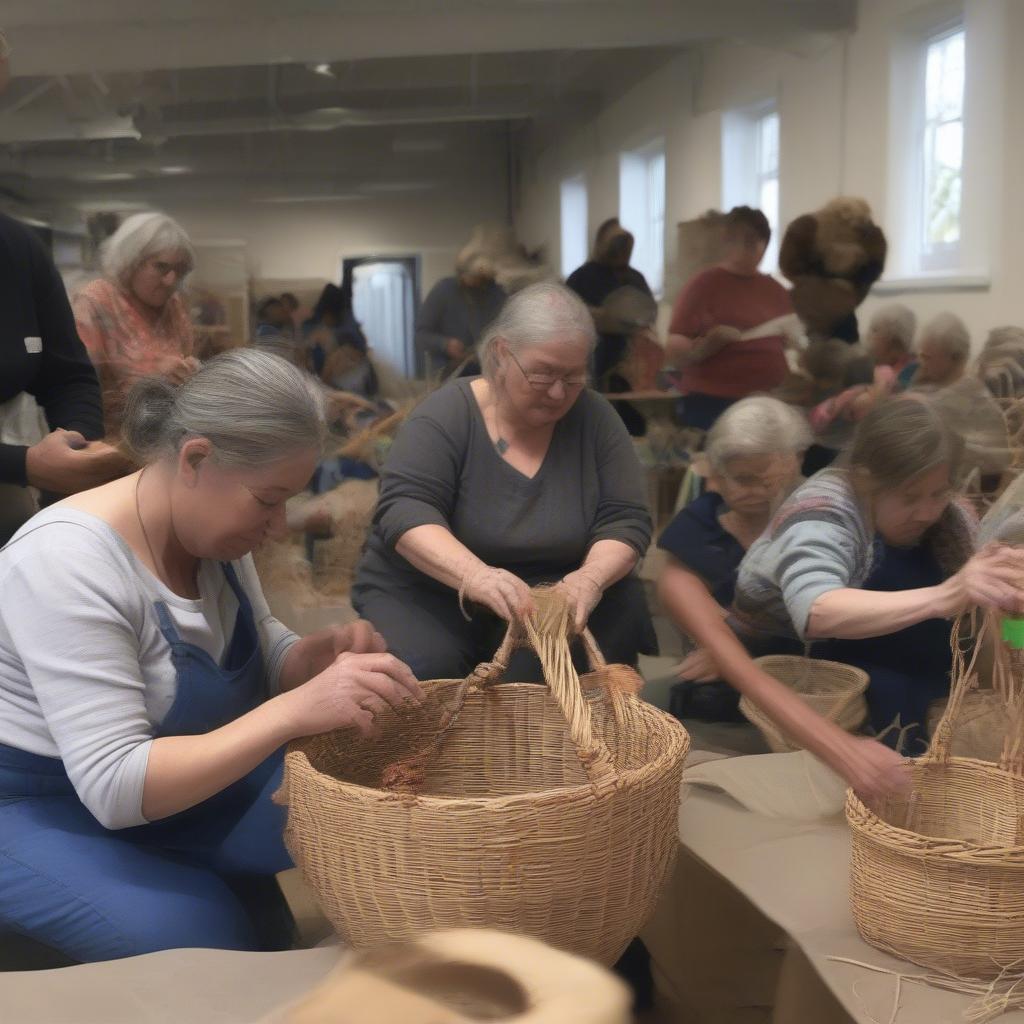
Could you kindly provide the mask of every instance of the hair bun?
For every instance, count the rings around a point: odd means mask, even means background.
[[[178,388],[163,378],[154,376],[143,378],[136,382],[127,396],[122,417],[121,432],[123,443],[140,462],[147,462],[165,447],[171,425]]]

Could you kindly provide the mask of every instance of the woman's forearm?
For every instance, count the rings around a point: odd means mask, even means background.
[[[590,549],[580,569],[603,590],[622,579],[632,571],[638,560],[637,552],[629,545],[621,541],[610,539],[605,539],[596,542]]]
[[[435,524],[428,524],[410,529],[401,536],[395,546],[395,551],[416,568],[441,583],[457,590],[461,587],[470,572],[482,568],[485,564],[478,558],[446,528]]]
[[[683,335],[670,333],[667,337],[665,347],[669,362],[679,367],[683,367],[704,361],[709,354],[705,345],[703,339],[693,339]]]
[[[679,567],[670,567],[659,582],[659,592],[663,605],[675,621],[683,624],[694,640],[711,658],[723,679],[752,701],[797,743],[832,766],[837,768],[849,738],[839,727],[820,716],[782,683],[764,671],[756,664],[723,618],[720,607],[697,576]]]
[[[936,586],[895,592],[860,590],[852,588],[841,588],[827,592],[815,600],[811,607],[806,629],[807,639],[859,639],[887,635],[931,618],[949,618],[957,614],[956,595],[948,581]]]
[[[143,792],[142,813],[151,822],[188,809],[218,793],[247,774],[284,744],[295,737],[295,731],[288,713],[289,696],[283,695],[271,699],[247,714],[210,733],[194,736],[165,737],[154,740],[150,749]]]

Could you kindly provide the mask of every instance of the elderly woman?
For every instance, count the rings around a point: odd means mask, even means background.
[[[929,702],[949,693],[950,620],[972,606],[998,607],[1013,612],[1024,606],[1024,552],[992,548],[973,555],[971,514],[955,501],[955,483],[959,475],[964,443],[929,404],[909,397],[892,399],[876,407],[859,423],[845,467],[825,470],[797,488],[772,519],[769,529],[748,551],[740,568],[733,607],[734,623],[752,651],[761,653],[788,641],[794,654],[813,642],[812,655],[861,666],[871,678],[867,695],[872,727],[880,734],[898,721],[913,751],[921,744]],[[899,732],[893,730],[887,740],[895,742]]]
[[[965,324],[957,315],[947,312],[936,316],[923,327],[917,349],[918,369],[912,380],[912,387],[916,390],[932,391],[952,385],[963,377],[970,354],[970,336]]]
[[[348,726],[369,734],[376,712],[420,698],[419,686],[365,622],[299,638],[270,616],[249,552],[284,519],[285,500],[304,487],[315,466],[325,429],[322,397],[306,374],[273,355],[241,349],[216,357],[179,388],[157,378],[139,383],[127,399],[123,437],[146,466],[141,472],[71,498],[35,516],[0,554],[0,930],[6,927],[83,962],[121,957],[174,947],[260,948],[262,944],[236,891],[291,866],[282,838],[283,811],[270,800],[279,782],[283,747],[290,739]]]
[[[587,367],[595,337],[592,318],[582,301],[562,285],[537,283],[513,295],[482,340],[483,377],[453,381],[422,403],[399,432],[383,471],[380,500],[353,590],[354,605],[385,637],[389,646],[421,678],[457,678],[494,654],[505,623],[531,610],[530,586],[553,582],[565,589],[576,607],[576,626],[588,624],[610,661],[636,664],[637,655],[655,650],[653,630],[640,581],[630,574],[649,544],[651,529],[641,468],[625,429],[609,403],[587,388]]]
[[[788,292],[774,278],[758,271],[772,233],[765,213],[744,206],[733,208],[725,217],[725,254],[720,264],[698,273],[682,289],[673,308],[666,348],[668,357],[680,368],[680,388],[683,392],[682,417],[686,424],[706,431],[726,408],[742,397],[781,386],[787,375],[786,342],[782,331],[745,340],[742,333],[794,312]]]
[[[866,347],[876,366],[889,367],[896,376],[896,390],[906,390],[918,368],[914,357],[913,346],[916,323],[916,315],[906,306],[896,302],[885,306],[876,311],[869,324]]]
[[[103,245],[102,258],[104,277],[87,284],[73,299],[73,309],[79,333],[99,373],[104,395],[104,413],[108,431],[118,431],[125,398],[132,385],[141,377],[155,375],[180,384],[198,365],[193,356],[194,333],[189,314],[179,290],[196,260],[189,238],[180,224],[160,213],[141,213],[129,217]]]
[[[725,614],[733,600],[737,572],[747,550],[767,527],[771,514],[800,479],[800,462],[812,439],[802,415],[774,398],[759,396],[741,400],[719,418],[707,436],[705,455],[708,466],[708,490],[680,511],[663,532],[657,545],[671,556],[660,585],[662,591],[690,589],[693,579],[706,586]],[[730,685],[717,681],[715,667],[704,652],[697,650],[685,660],[678,671],[682,682],[673,687],[669,708],[678,718],[692,717],[715,721],[739,719],[737,693]],[[681,630],[690,636],[691,608],[684,600],[670,603],[677,611],[674,620]]]
[[[472,241],[458,254],[454,276],[444,278],[437,282],[425,298],[416,316],[415,329],[415,343],[424,371],[429,375],[447,377],[474,352],[484,335],[486,328],[498,314],[506,298],[505,290],[496,282],[496,268],[490,256],[481,252]]]

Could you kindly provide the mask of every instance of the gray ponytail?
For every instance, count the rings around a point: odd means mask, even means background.
[[[255,466],[270,463],[301,450],[322,450],[326,436],[325,402],[322,391],[313,378],[278,356],[257,350],[241,349],[219,354],[201,367],[188,381],[177,387],[160,378],[141,379],[128,394],[122,422],[122,440],[139,461],[148,463],[177,452],[184,441],[198,436],[210,440],[216,460],[226,465]]]

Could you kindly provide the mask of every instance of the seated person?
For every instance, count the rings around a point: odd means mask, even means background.
[[[720,606],[723,617],[732,603],[737,571],[745,553],[767,526],[772,512],[799,481],[800,460],[811,439],[808,427],[797,411],[773,398],[758,396],[740,400],[721,415],[707,436],[708,490],[679,512],[662,533],[657,545],[672,557],[663,574],[663,587],[678,586],[682,577],[694,576],[703,582]],[[678,673],[683,681],[673,687],[669,708],[676,717],[723,721],[743,720],[738,711],[739,694],[729,685],[718,680],[717,672],[700,651],[684,660]],[[683,614],[675,620],[680,629],[689,634],[690,618],[685,603],[679,603]]]
[[[968,330],[962,319],[955,314],[947,312],[937,315],[923,327],[917,349],[918,368],[912,379],[911,386],[915,391],[935,391],[952,385],[964,376],[970,355],[971,344]]]
[[[570,594],[579,630],[587,623],[609,661],[635,665],[639,654],[656,651],[656,641],[641,582],[632,572],[649,545],[652,527],[642,470],[628,433],[608,402],[586,386],[596,331],[588,309],[574,293],[559,284],[534,284],[512,295],[480,344],[483,377],[454,379],[421,403],[400,428],[382,471],[380,499],[352,592],[354,606],[385,636],[391,650],[408,658],[419,678],[459,678],[495,654],[508,622],[532,608],[531,586],[555,583]],[[513,679],[538,679],[533,663],[508,670]]]
[[[916,327],[916,316],[906,305],[894,303],[880,308],[871,319],[868,330],[866,347],[876,366],[890,367],[896,376],[895,392],[906,390],[919,368],[914,356],[913,344]]]
[[[780,653],[780,645],[789,644],[789,653],[804,653],[861,667],[870,676],[867,698],[871,727],[894,745],[903,731],[906,752],[922,753],[927,737],[927,708],[932,701],[949,695],[951,619],[976,606],[1016,611],[1024,601],[1020,583],[1024,551],[998,547],[973,554],[973,514],[955,499],[965,443],[927,402],[899,396],[876,405],[858,425],[843,466],[824,470],[798,487],[776,513],[768,530],[750,547],[740,567],[730,621],[752,653]]]
[[[326,434],[323,397],[307,375],[274,355],[242,348],[213,358],[179,387],[155,378],[137,382],[124,405],[123,437],[145,469],[53,505],[30,520],[0,554],[0,930],[11,930],[80,962],[106,960],[183,946],[247,950],[289,947],[288,914],[270,934],[260,934],[241,895],[293,865],[282,837],[286,811],[270,799],[279,786],[285,745],[292,739],[350,726],[370,734],[376,713],[422,695],[408,668],[383,651],[383,640],[364,622],[299,638],[270,615],[250,553],[285,517],[285,504],[310,478]]]

